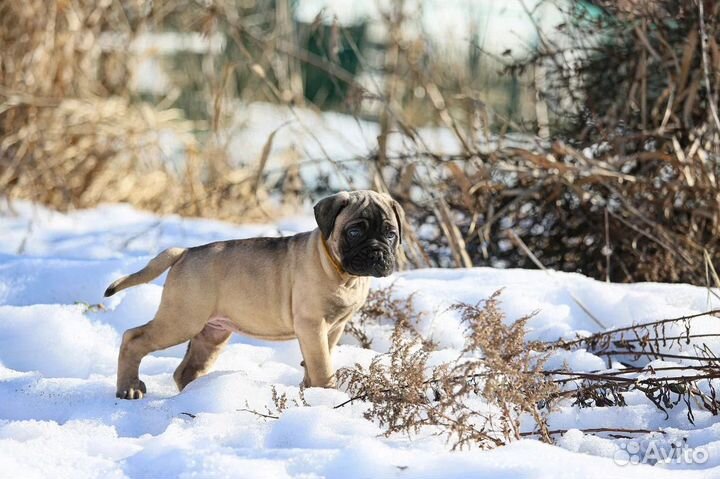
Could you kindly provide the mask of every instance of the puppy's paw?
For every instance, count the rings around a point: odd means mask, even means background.
[[[337,382],[334,376],[327,380],[316,384],[312,384],[311,380],[306,376],[300,385],[303,388],[318,387],[330,389],[333,389],[337,387]]]
[[[129,384],[122,387],[118,387],[116,393],[116,397],[122,399],[126,399],[130,400],[137,399],[142,399],[144,395],[147,391],[146,386],[144,382],[138,379],[139,380],[134,381]]]

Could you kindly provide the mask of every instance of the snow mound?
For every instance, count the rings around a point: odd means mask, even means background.
[[[303,395],[309,406],[277,411],[272,390],[300,403],[301,355],[296,341],[272,343],[235,336],[213,371],[178,394],[171,375],[184,353],[183,345],[147,356],[140,369],[149,391],[142,401],[120,401],[114,397],[117,350],[123,330],[150,321],[159,303],[163,278],[104,299],[101,294],[112,279],[139,269],[152,255],[169,246],[188,246],[221,239],[295,233],[312,225],[312,218],[296,218],[277,225],[232,225],[219,222],[155,216],[119,204],[60,215],[26,203],[17,203],[16,214],[0,213],[0,476],[105,478],[144,477],[319,477],[342,478],[393,477],[451,478],[584,477],[717,477],[720,473],[720,423],[708,412],[696,409],[694,427],[687,420],[684,406],[672,410],[668,418],[640,396],[627,395],[627,407],[593,408],[559,407],[549,418],[551,429],[569,429],[553,447],[527,438],[495,450],[450,452],[442,439],[427,435],[385,438],[377,425],[364,419],[362,401],[337,409],[332,407],[349,398],[342,390],[307,389]],[[501,307],[509,321],[536,312],[528,322],[528,340],[553,340],[601,330],[596,319],[608,328],[720,307],[720,301],[706,289],[687,285],[649,284],[619,285],[595,281],[580,275],[537,271],[478,268],[408,271],[373,282],[374,289],[392,284],[398,298],[414,294],[414,306],[427,313],[417,328],[440,345],[431,361],[451,359],[463,342],[463,328],[457,315],[446,308],[456,300],[475,304],[502,288]],[[579,429],[611,427],[664,430],[663,445],[680,438],[709,455],[702,464],[618,465],[617,454],[627,446],[621,438],[588,436]],[[373,334],[373,350],[361,349],[353,339],[345,336],[335,354],[335,367],[367,364],[388,345],[386,331],[379,327]],[[547,367],[568,365],[578,372],[607,368],[606,359],[582,350],[554,354]],[[718,332],[717,319],[701,317],[694,325],[698,332]],[[719,348],[717,338],[707,338],[710,348]],[[593,313],[594,319],[584,312],[577,300]]]

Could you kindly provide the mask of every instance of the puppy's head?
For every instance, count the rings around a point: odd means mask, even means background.
[[[401,250],[404,214],[400,205],[388,195],[366,190],[344,192],[325,198],[316,204],[314,208],[315,217],[319,228],[332,254],[336,256],[346,272],[356,276],[369,276],[382,277],[390,275],[393,271]]]

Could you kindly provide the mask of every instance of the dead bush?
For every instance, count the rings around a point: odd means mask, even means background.
[[[490,92],[474,80],[486,56],[479,45],[471,45],[468,62],[433,57],[421,32],[405,27],[418,19],[395,1],[383,9],[382,21],[389,37],[375,65],[358,49],[358,68],[385,76],[379,88],[363,85],[332,56],[337,47],[358,48],[340,25],[332,25],[333,47],[319,53],[308,52],[295,33],[288,2],[176,1],[154,9],[152,2],[32,1],[2,3],[0,13],[0,190],[10,198],[29,198],[62,209],[120,200],[159,212],[233,219],[266,218],[298,207],[306,197],[328,193],[330,181],[322,176],[312,188],[304,183],[300,168],[324,163],[343,177],[342,163],[362,164],[374,189],[390,192],[403,202],[413,226],[422,227],[422,236],[408,226],[404,245],[414,266],[538,266],[507,233],[512,230],[545,267],[616,281],[657,281],[708,284],[720,251],[720,119],[717,112],[720,87],[720,1],[695,2],[599,0],[582,4],[567,2],[566,20],[557,28],[564,41],[552,41],[540,32],[537,52],[492,74],[497,80],[533,94],[538,118],[507,117],[494,109]],[[273,133],[256,163],[242,167],[231,163],[227,149],[228,98],[264,99],[286,106],[291,113],[303,100],[301,64],[323,71],[345,96],[338,104],[357,117],[370,104],[379,123],[378,141],[371,154],[350,158],[311,158],[278,168],[275,201],[269,200],[267,159],[272,149]],[[115,48],[102,38],[121,38],[124,47],[140,32],[169,30],[222,36],[228,42],[224,56],[209,53],[194,63],[193,84],[203,86],[197,98],[144,99],[127,91],[134,66],[126,48]],[[436,151],[421,133],[428,126],[441,128],[451,147]],[[182,151],[168,156],[159,138],[174,134]],[[191,105],[181,112],[169,107]],[[403,143],[400,151],[388,145]]]
[[[507,75],[534,75],[539,107],[549,110],[545,124],[517,124],[492,113],[482,101],[457,103],[432,72],[418,69],[417,76],[397,75],[406,92],[418,86],[437,93],[426,101],[457,139],[460,151],[450,154],[429,148],[416,133],[416,126],[400,113],[391,122],[409,146],[409,152],[394,156],[380,152],[368,160],[382,167],[379,183],[402,199],[411,219],[428,233],[421,239],[422,252],[410,256],[415,265],[468,267],[472,265],[535,268],[536,264],[507,232],[512,230],[545,267],[613,281],[654,281],[711,284],[705,268],[716,263],[720,250],[720,197],[717,190],[720,171],[720,120],[717,113],[720,84],[720,1],[680,2],[669,0],[646,2],[599,0],[589,5],[568,1],[565,21],[558,27],[560,40],[551,40],[540,31],[537,52],[526,59],[507,63]],[[485,98],[470,85],[463,85],[462,99]]]
[[[524,325],[529,317],[522,318],[508,327],[503,323],[504,316],[498,309],[498,292],[481,305],[458,304],[453,307],[461,316],[467,327],[467,341],[457,360],[428,368],[429,351],[423,348],[418,338],[408,338],[399,326],[394,330],[390,352],[375,358],[367,370],[358,365],[338,372],[340,383],[345,384],[353,400],[367,401],[370,406],[364,417],[378,422],[388,434],[398,433],[413,434],[427,427],[436,434],[444,436],[453,448],[471,447],[492,448],[520,438],[520,417],[528,413],[535,421],[543,439],[550,440],[542,411],[546,410],[548,398],[556,391],[556,387],[542,372],[544,355],[524,342]]]
[[[417,340],[426,351],[434,351],[437,346],[433,340],[419,333],[417,326],[427,316],[426,312],[418,310],[414,305],[414,294],[397,297],[394,283],[388,287],[371,290],[365,303],[356,316],[353,317],[346,327],[345,332],[355,338],[363,348],[372,349],[372,332],[369,331],[369,327],[375,325],[391,325],[395,331],[395,335],[406,336],[413,340]]]
[[[231,164],[226,146],[214,135],[199,135],[198,130],[209,130],[206,122],[189,122],[183,110],[170,107],[172,100],[145,101],[129,89],[139,54],[132,47],[138,33],[150,31],[153,23],[162,21],[149,2],[118,2],[29,0],[21,2],[3,2],[0,6],[0,140],[0,189],[4,197],[29,199],[62,210],[81,207],[91,207],[103,202],[126,202],[155,212],[249,220],[273,218],[283,210],[283,204],[268,202],[268,194],[256,180],[257,170]],[[226,98],[221,83],[207,94],[214,113],[212,128],[216,134]],[[183,1],[160,10],[170,17],[183,10]]]
[[[720,360],[702,340],[717,334],[697,334],[693,332],[693,319],[720,314],[717,310],[685,316],[655,320],[614,329],[571,340],[544,342],[528,342],[524,341],[527,316],[509,324],[499,308],[499,291],[480,304],[455,303],[450,309],[456,311],[466,326],[464,346],[455,359],[435,364],[432,357],[433,352],[424,347],[420,337],[410,334],[399,320],[392,333],[390,351],[375,357],[367,369],[359,365],[337,371],[339,381],[346,389],[351,398],[336,405],[337,409],[359,401],[366,407],[364,417],[381,426],[385,435],[402,434],[410,436],[432,434],[443,437],[453,449],[478,447],[486,449],[501,446],[523,437],[537,437],[549,443],[554,436],[566,433],[565,429],[548,429],[547,416],[555,406],[590,408],[627,406],[626,395],[639,392],[668,417],[671,409],[684,405],[689,423],[694,424],[697,409],[720,415],[720,398],[717,392],[720,375]],[[578,350],[621,356],[631,353],[637,363],[642,357],[647,360],[633,365],[621,360],[622,366],[599,371],[575,372],[567,367],[551,370],[545,368],[547,358],[557,350]],[[298,398],[291,398],[272,387],[274,409],[266,408],[266,412],[242,409],[263,418],[276,419],[290,407],[308,406],[301,388]],[[666,433],[662,430],[615,427],[582,428],[584,433],[628,438],[638,434]],[[666,349],[678,346],[692,344],[697,355],[669,353]],[[659,358],[683,361],[675,365],[651,366],[648,362]],[[391,286],[375,298],[390,298]],[[678,328],[683,332],[677,336],[670,331]]]
[[[689,422],[694,424],[696,408],[720,415],[720,402],[717,391],[720,374],[720,359],[703,340],[717,334],[695,334],[692,325],[695,318],[719,315],[717,310],[686,316],[649,321],[570,340],[540,343],[525,341],[525,325],[530,315],[508,325],[498,307],[499,291],[480,305],[454,304],[450,309],[458,312],[467,328],[465,345],[456,359],[430,367],[432,352],[424,348],[420,337],[407,335],[401,324],[394,329],[390,351],[377,356],[367,369],[358,365],[338,371],[338,378],[352,397],[335,408],[357,401],[367,402],[366,418],[379,424],[387,435],[398,433],[410,435],[430,432],[444,437],[453,449],[467,447],[493,448],[522,437],[535,436],[549,442],[553,436],[567,431],[548,429],[546,418],[552,407],[560,404],[582,408],[593,407],[624,407],[626,394],[639,392],[668,417],[668,411],[683,404]],[[548,370],[544,368],[546,359],[557,350],[575,350],[580,348],[615,360],[624,366],[601,371],[575,372],[567,368]],[[649,430],[601,427],[583,430],[591,434],[609,434],[616,437],[655,432]],[[657,359],[679,361],[677,365],[658,367],[647,366],[649,362]],[[530,417],[535,425],[533,430],[519,430],[522,416]],[[689,344],[693,352],[686,351]]]

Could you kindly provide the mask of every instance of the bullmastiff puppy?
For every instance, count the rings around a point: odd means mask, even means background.
[[[126,288],[152,280],[169,268],[159,308],[153,320],[144,325],[125,331],[119,353],[116,397],[126,399],[141,399],[146,392],[146,386],[139,378],[139,365],[145,355],[190,340],[185,357],[173,374],[179,391],[192,381],[208,372],[234,331],[263,340],[299,340],[305,371],[303,383],[305,387],[335,387],[335,378],[331,355],[347,322],[367,299],[370,276],[381,277],[392,274],[401,247],[403,212],[399,204],[388,195],[369,191],[340,192],[320,201],[313,207],[318,229],[288,237],[274,237],[224,241],[190,248],[171,248],[162,252],[140,271],[116,280],[105,291],[106,297]]]

